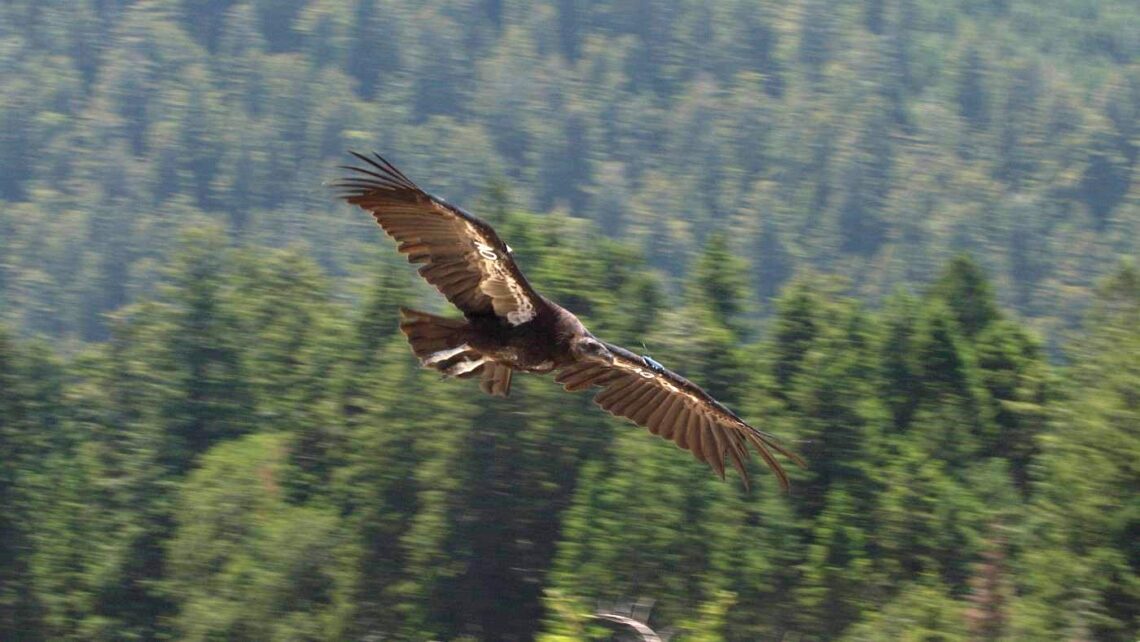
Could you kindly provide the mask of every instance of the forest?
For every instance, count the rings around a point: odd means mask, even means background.
[[[4,0],[0,11],[0,640],[420,640],[557,642],[632,639],[594,615],[616,603],[652,602],[648,625],[675,641],[1136,641],[1140,631],[1140,6],[1131,0],[425,0]],[[755,460],[751,490],[716,475],[676,446],[613,418],[544,377],[520,376],[505,401],[419,368],[397,326],[397,308],[446,309],[364,213],[336,200],[329,186],[353,150],[381,152],[423,187],[492,222],[538,290],[580,316],[599,337],[653,355],[804,456],[786,494]]]

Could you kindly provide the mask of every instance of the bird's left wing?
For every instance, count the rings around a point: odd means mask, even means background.
[[[399,243],[398,250],[408,256],[409,262],[423,264],[418,273],[468,316],[495,315],[516,326],[531,321],[546,304],[535,292],[514,261],[509,248],[486,222],[422,190],[391,164],[377,155],[373,158],[352,152],[365,165],[359,166],[344,166],[355,174],[332,184],[341,190],[341,197],[369,212],[389,236]]]
[[[696,385],[652,360],[611,344],[605,344],[614,357],[612,364],[601,360],[584,360],[560,370],[555,379],[571,392],[599,385],[603,389],[593,400],[610,414],[626,418],[689,451],[700,461],[708,463],[723,480],[726,459],[735,467],[747,488],[749,479],[745,463],[749,456],[748,444],[752,445],[773,472],[784,489],[788,489],[788,476],[772,452],[784,455],[802,467],[803,460],[777,441],[774,436],[752,427]]]

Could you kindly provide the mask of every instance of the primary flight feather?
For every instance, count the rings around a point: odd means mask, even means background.
[[[418,272],[464,314],[464,319],[451,319],[402,308],[400,327],[422,365],[459,378],[480,377],[483,391],[496,396],[509,395],[512,372],[555,373],[555,379],[569,391],[601,387],[593,401],[613,415],[624,417],[687,450],[724,478],[726,461],[734,467],[748,486],[747,462],[750,444],[775,474],[782,487],[788,488],[788,477],[773,453],[778,453],[803,466],[803,461],[769,434],[752,427],[696,385],[653,360],[595,338],[573,314],[534,291],[514,260],[510,249],[485,221],[420,189],[398,169],[378,155],[371,157],[351,152],[363,164],[343,167],[353,174],[335,183],[343,199],[369,212],[412,263],[422,264]]]

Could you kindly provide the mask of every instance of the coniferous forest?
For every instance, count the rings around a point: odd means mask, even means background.
[[[1135,642],[1140,629],[1140,6],[1132,0],[427,0],[6,0],[0,4],[0,640],[623,640],[631,631],[593,616],[632,601],[652,602],[647,624],[675,641],[1065,640]],[[419,368],[397,327],[397,308],[445,309],[365,213],[336,201],[326,182],[342,176],[348,149],[381,152],[423,187],[491,221],[538,290],[581,316],[601,338],[653,355],[804,455],[786,494],[755,460],[750,493],[645,430],[614,419],[544,377],[518,376],[506,401]]]

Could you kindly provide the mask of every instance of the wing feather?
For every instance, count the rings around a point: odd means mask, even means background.
[[[592,384],[598,377],[604,373],[604,370],[591,364],[591,366],[578,371],[565,378],[559,379],[559,383],[563,384],[566,390],[570,391],[574,391],[582,389]]]
[[[609,404],[625,391],[629,387],[637,383],[637,378],[626,376],[611,384],[595,397],[594,401],[600,404],[606,403]]]
[[[629,418],[636,412],[644,408],[649,401],[657,392],[653,387],[638,383],[637,388],[638,393],[630,395],[631,402],[623,408],[623,416]]]
[[[673,441],[678,428],[686,426],[692,413],[686,404],[682,402],[676,415],[676,419],[670,422],[666,422],[662,427],[658,433],[661,437],[667,440]]]
[[[729,441],[734,445],[730,451],[731,461],[733,466],[742,480],[746,489],[750,486],[746,467],[746,463],[748,459],[747,450],[743,450],[743,454],[739,446],[743,445],[734,436]]]
[[[773,471],[777,477],[782,487],[787,488],[790,484],[786,473],[778,463],[764,443],[752,432],[746,432],[746,438],[751,441],[760,456]]]
[[[695,430],[695,425],[700,423],[700,412],[695,408],[691,408],[687,421],[683,424],[678,426],[673,436],[674,443],[680,448],[688,451],[689,447],[688,437],[691,431]]]
[[[704,463],[706,460],[703,449],[702,438],[703,432],[708,429],[707,424],[707,418],[703,414],[699,415],[695,426],[691,426],[687,439],[689,449],[697,461]]]
[[[650,392],[637,410],[631,414],[629,418],[640,425],[644,425],[648,424],[649,417],[660,409],[668,395],[666,391],[654,388]]]
[[[645,423],[646,427],[654,434],[659,434],[663,423],[665,423],[679,400],[675,395],[670,395],[666,392],[662,392],[664,399],[650,415],[646,418]]]
[[[723,458],[723,453],[718,442],[718,434],[720,430],[718,426],[710,424],[705,427],[706,428],[701,435],[702,449],[704,453],[706,461],[714,470],[722,480],[725,474]]]
[[[508,247],[486,222],[422,190],[390,163],[378,155],[368,156],[350,151],[363,164],[356,166],[342,166],[352,173],[333,184],[343,199],[369,212],[384,231],[398,243],[398,250],[407,256],[410,262],[423,264],[418,273],[468,316],[496,315],[514,326],[529,322],[547,307],[546,302],[534,291],[515,262]],[[459,279],[458,274],[468,275],[470,279]]]
[[[609,410],[614,414],[621,416],[627,416],[625,413],[629,410],[636,408],[636,403],[640,401],[643,397],[652,392],[652,387],[638,383],[630,387],[630,390],[617,401],[613,405]]]
[[[652,433],[675,442],[678,447],[690,451],[696,459],[708,464],[719,477],[724,478],[727,460],[739,474],[745,487],[749,486],[747,463],[750,444],[773,472],[782,488],[788,489],[788,475],[773,453],[783,455],[798,465],[804,466],[803,460],[769,434],[752,427],[700,388],[681,376],[618,346],[605,344],[614,357],[612,362],[599,359],[579,362],[562,369],[555,379],[569,390],[577,390],[592,386],[602,387],[593,400],[610,414],[626,418],[646,428]]]

